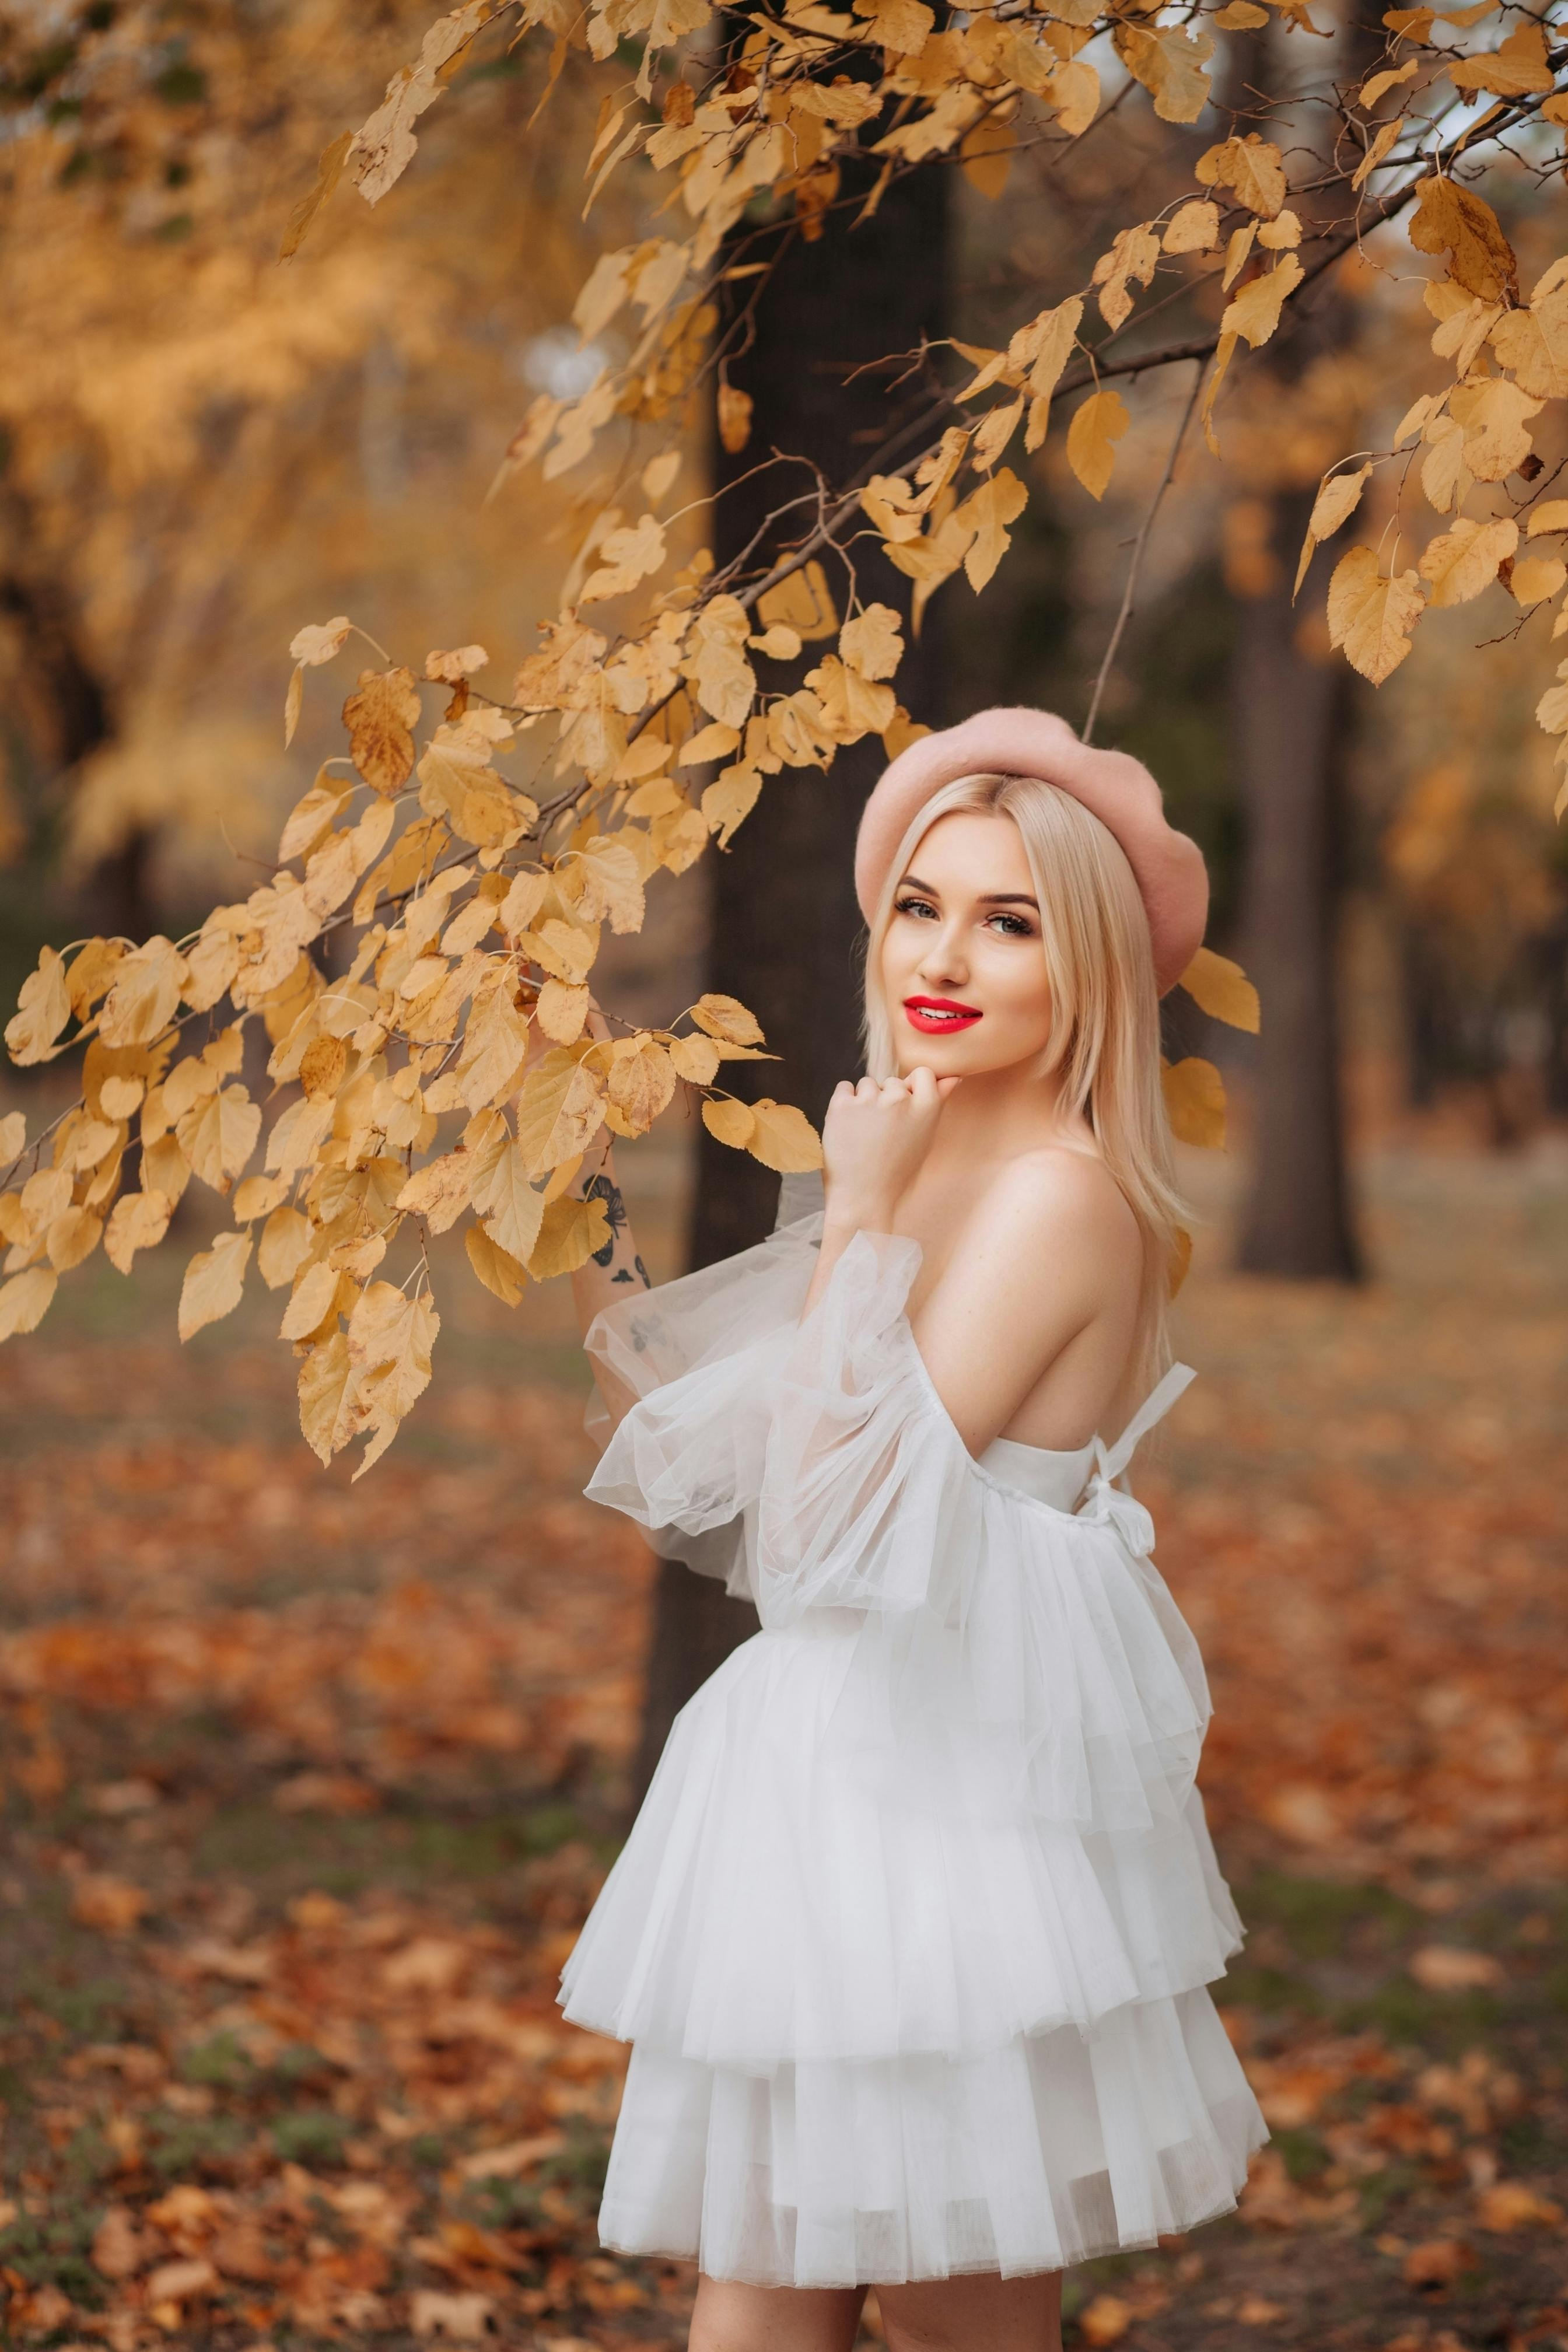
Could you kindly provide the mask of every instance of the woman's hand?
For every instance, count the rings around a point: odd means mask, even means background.
[[[928,1067],[918,1066],[906,1077],[840,1082],[829,1102],[823,1132],[827,1225],[832,1229],[889,1231],[897,1203],[918,1172],[931,1147],[944,1100],[960,1081],[956,1076],[936,1078]]]

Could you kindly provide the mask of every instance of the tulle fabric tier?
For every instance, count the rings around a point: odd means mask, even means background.
[[[921,1253],[899,1237],[858,1235],[804,1319],[821,1219],[805,1216],[754,1250],[601,1316],[587,1342],[638,1401],[610,1438],[588,1493],[640,1520],[658,1545],[754,1599],[762,1625],[681,1711],[642,1810],[562,1976],[566,2016],[635,2044],[599,2228],[606,2244],[698,2259],[712,2276],[817,2285],[1045,2270],[1190,2226],[1232,2206],[1266,2127],[1205,1989],[1242,1941],[1194,1781],[1210,1704],[1198,1648],[1149,1555],[1153,1531],[1123,1477],[1141,1420],[1110,1450],[1098,1444],[1088,1495],[1071,1510],[1007,1483],[964,1449],[919,1355],[904,1307]]]
[[[1234,2209],[1252,2152],[1268,2134],[1207,1992],[1118,2011],[1089,2036],[1069,2026],[964,2060],[931,2053],[895,2059],[796,2063],[766,2074],[708,2066],[639,2043],[633,2051],[599,2220],[602,2242],[625,2252],[700,2260],[708,2275],[773,2286],[885,2285],[987,2271],[1011,2276],[1054,2271],[1097,2255],[1145,2245]]]

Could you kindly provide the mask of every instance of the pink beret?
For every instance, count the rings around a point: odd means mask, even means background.
[[[866,803],[856,841],[855,882],[861,910],[869,923],[899,843],[924,803],[942,787],[966,775],[997,773],[1030,776],[1054,783],[1081,802],[1114,835],[1127,856],[1148,914],[1159,994],[1173,987],[1202,941],[1207,916],[1208,882],[1202,853],[1192,839],[1173,828],[1164,818],[1160,788],[1147,768],[1127,753],[1085,746],[1061,717],[1030,708],[993,708],[909,744],[885,771]]]

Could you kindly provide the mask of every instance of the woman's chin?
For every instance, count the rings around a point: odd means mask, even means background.
[[[1012,1050],[1016,1042],[984,1036],[982,1024],[960,1035],[927,1037],[912,1033],[898,1041],[896,1050],[897,1074],[907,1077],[916,1067],[927,1067],[937,1077],[956,1076],[973,1079],[1035,1066],[1045,1042],[1028,1044],[1020,1050]]]

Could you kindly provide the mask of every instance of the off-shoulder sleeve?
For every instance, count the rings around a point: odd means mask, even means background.
[[[585,1415],[585,1426],[605,1450],[585,1493],[644,1525],[656,1549],[726,1581],[732,1591],[749,1591],[741,1516],[758,1490],[770,1395],[779,1363],[797,1324],[817,1258],[822,1216],[796,1189],[782,1198],[780,1224],[763,1244],[649,1292],[636,1292],[597,1315],[584,1337],[585,1351],[637,1399],[616,1427],[595,1388]]]
[[[963,1524],[975,1507],[972,1461],[940,1403],[914,1343],[904,1307],[922,1252],[912,1239],[860,1234],[849,1244],[811,1313],[802,1318],[820,1232],[814,1217],[778,1231],[758,1248],[599,1318],[588,1345],[638,1397],[611,1437],[587,1493],[647,1526],[657,1546],[752,1594],[766,1624],[788,1624],[816,1606],[951,1615],[972,1545]],[[723,1529],[722,1549],[702,1539]]]
[[[788,1623],[810,1608],[827,1606],[898,1612],[927,1608],[947,1617],[961,1590],[978,1493],[973,1463],[937,1396],[906,1318],[907,1297],[922,1258],[920,1244],[905,1237],[861,1232],[848,1244],[813,1311],[799,1324],[777,1370],[757,1496],[756,1570],[759,1605],[765,1622]]]

